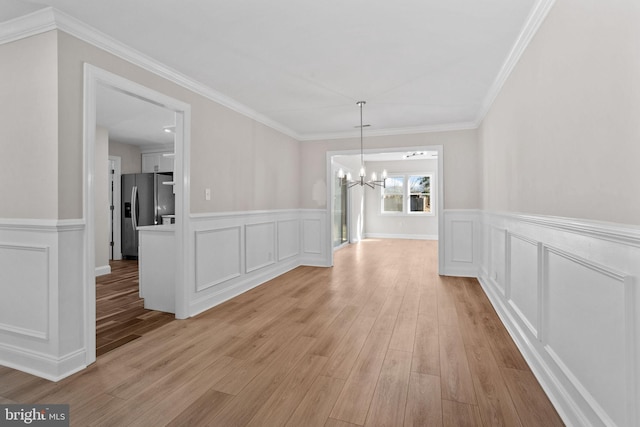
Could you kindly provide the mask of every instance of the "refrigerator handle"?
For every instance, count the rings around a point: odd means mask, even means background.
[[[138,214],[137,203],[137,186],[133,186],[132,189],[131,198],[132,212],[131,216],[132,220],[132,225],[134,233],[136,233],[138,217],[137,219]]]

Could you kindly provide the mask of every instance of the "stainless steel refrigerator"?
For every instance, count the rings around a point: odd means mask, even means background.
[[[123,258],[138,259],[138,234],[137,227],[162,224],[162,215],[175,215],[175,198],[172,185],[166,185],[162,182],[172,182],[172,173],[142,173],[138,174],[122,174],[122,252]]]

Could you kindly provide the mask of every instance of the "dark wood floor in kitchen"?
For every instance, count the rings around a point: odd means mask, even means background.
[[[174,314],[150,310],[143,308],[144,302],[139,296],[138,262],[134,260],[110,261],[111,274],[97,277],[96,282],[96,354],[100,356],[110,351],[136,339],[153,330],[174,320]]]

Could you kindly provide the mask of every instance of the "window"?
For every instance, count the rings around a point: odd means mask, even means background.
[[[431,213],[430,187],[431,181],[431,175],[413,175],[408,177],[409,197],[409,212],[412,213],[416,212]]]
[[[408,175],[393,175],[388,177],[386,181],[386,188],[382,188],[381,192],[382,196],[381,213],[400,214],[433,214],[431,192],[431,186],[433,178],[432,174],[425,174],[417,173]]]
[[[386,186],[382,190],[382,213],[403,213],[404,185],[404,176],[389,176],[386,180]]]

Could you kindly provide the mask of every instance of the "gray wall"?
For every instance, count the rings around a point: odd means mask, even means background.
[[[49,32],[43,34],[0,45],[0,55],[2,62],[0,69],[0,150],[0,180],[2,184],[2,203],[0,203],[0,218],[13,218],[56,219],[58,215],[58,148],[57,144],[58,132],[57,76],[56,32]]]
[[[116,156],[121,158],[121,174],[137,173],[141,173],[141,151],[139,147],[129,144],[122,143],[111,139],[109,141],[109,156]]]
[[[443,145],[444,169],[444,209],[476,209],[480,207],[479,186],[479,169],[477,135],[477,130],[454,131],[403,135],[369,137],[365,135],[364,144],[365,149],[404,147],[418,147],[438,145]],[[301,183],[300,204],[303,209],[324,208],[326,204],[326,153],[344,150],[360,150],[360,138],[341,139],[302,142],[300,146],[301,153]]]
[[[61,219],[82,217],[82,163],[83,65],[86,62],[116,74],[191,105],[191,173],[190,177],[191,195],[191,213],[279,209],[290,209],[299,207],[299,143],[291,138],[254,121],[221,105],[103,51],[63,32],[57,30],[58,40],[59,105],[65,108],[60,108],[58,141],[60,180],[59,200],[60,204],[59,215]],[[212,188],[211,201],[205,201],[204,188]]]

